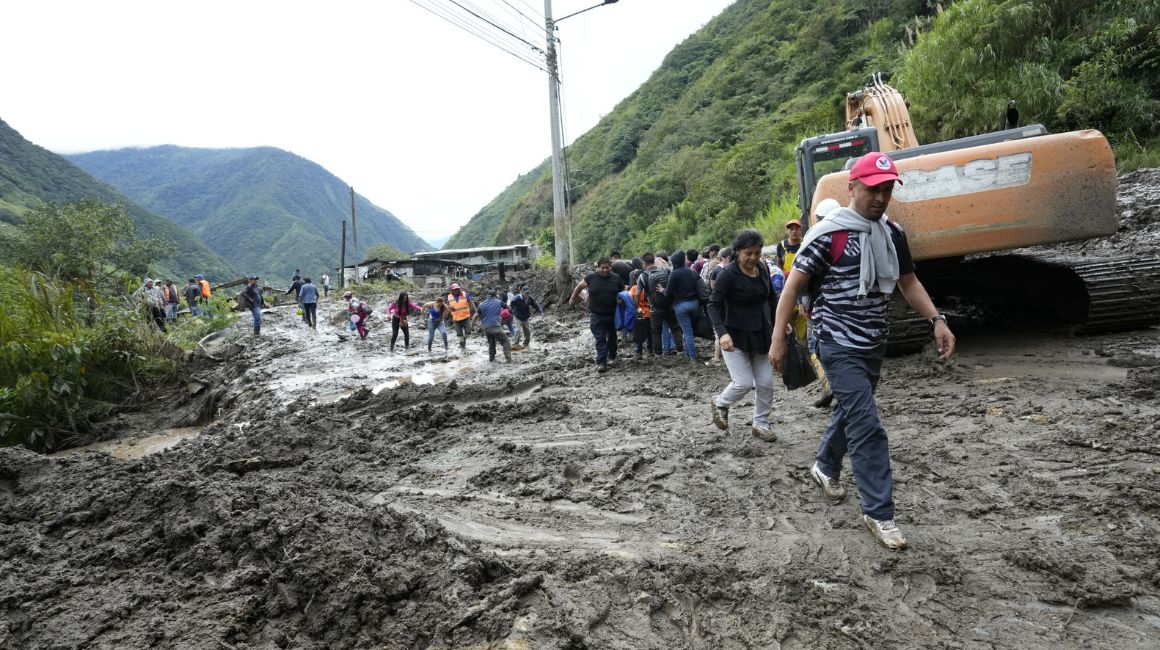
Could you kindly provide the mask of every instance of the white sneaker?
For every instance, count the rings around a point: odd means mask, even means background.
[[[908,544],[907,540],[895,523],[893,519],[885,520],[877,520],[867,515],[863,514],[863,520],[869,532],[879,543],[887,548],[894,550],[900,550],[906,548]]]
[[[810,469],[810,475],[822,490],[824,496],[835,504],[840,503],[846,498],[846,489],[839,484],[838,480],[827,476],[820,468],[819,464],[816,461]]]

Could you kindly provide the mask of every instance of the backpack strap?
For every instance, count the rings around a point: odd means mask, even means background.
[[[844,230],[834,232],[831,237],[830,256],[831,265],[835,263],[841,258],[849,238],[849,231]]]

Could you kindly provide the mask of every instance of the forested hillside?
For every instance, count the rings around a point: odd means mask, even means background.
[[[271,147],[236,149],[203,149],[163,146],[147,148],[96,152],[69,156],[78,165],[145,205],[197,233],[213,249],[247,272],[271,278],[289,278],[296,267],[313,276],[338,266],[342,220],[351,218],[349,186],[319,165],[294,154]],[[362,250],[379,243],[390,244],[405,252],[430,250],[430,246],[391,213],[356,195],[359,243]]]
[[[215,280],[233,279],[240,274],[237,268],[212,251],[190,231],[142,207],[111,187],[97,180],[64,158],[28,141],[0,119],[0,227],[18,223],[21,216],[43,203],[63,204],[91,198],[107,204],[123,204],[141,237],[156,235],[174,242],[177,251],[173,256],[161,259],[157,266],[157,274],[179,279],[202,273]]]
[[[1160,0],[968,0],[939,4],[926,0],[839,0],[822,4],[805,0],[740,0],[674,49],[650,79],[566,150],[573,173],[573,231],[580,258],[589,259],[616,246],[627,251],[695,246],[726,241],[740,226],[755,225],[769,235],[781,235],[781,224],[797,211],[792,149],[802,138],[844,129],[844,94],[862,87],[871,73],[884,70],[909,101],[920,141],[926,142],[998,129],[1008,98],[1018,98],[1023,123],[1042,122],[1054,131],[1092,127],[1105,131],[1123,169],[1160,164],[1156,121],[1160,56]],[[540,166],[531,187],[510,186],[456,235],[456,244],[508,243],[530,237],[552,249],[550,176]]]

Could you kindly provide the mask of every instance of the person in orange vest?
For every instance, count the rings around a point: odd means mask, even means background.
[[[172,279],[167,279],[162,289],[162,293],[164,300],[164,306],[165,320],[169,323],[175,322],[176,318],[177,308],[180,302],[180,294]]]
[[[205,315],[212,316],[212,309],[209,301],[212,296],[212,290],[209,283],[204,278],[202,274],[196,274],[195,278],[201,293],[201,302]]]
[[[473,313],[477,311],[478,307],[467,292],[463,291],[459,284],[453,282],[449,288],[450,292],[446,298],[446,304],[458,337],[461,350],[466,348],[467,333],[472,329],[470,319]]]

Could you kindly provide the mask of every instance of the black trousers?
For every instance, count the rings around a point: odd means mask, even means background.
[[[402,329],[404,336],[405,349],[409,349],[409,328],[405,322],[401,322],[401,320],[397,315],[392,318],[392,331],[391,348],[394,348],[398,335],[400,329]]]
[[[673,311],[669,309],[659,310],[654,307],[651,311],[649,320],[651,328],[652,350],[653,354],[659,354],[663,351],[662,340],[663,324],[667,322],[669,325],[676,349],[683,349],[683,341],[682,330]]]
[[[317,324],[317,303],[303,303],[303,319],[306,324],[312,328],[316,328]]]

